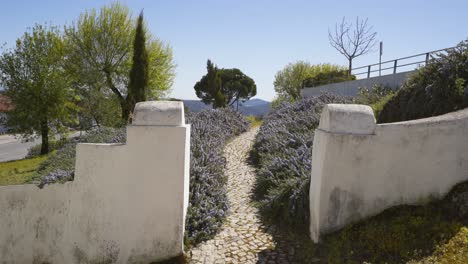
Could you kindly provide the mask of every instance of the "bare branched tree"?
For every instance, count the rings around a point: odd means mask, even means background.
[[[352,64],[353,59],[371,52],[377,43],[376,38],[377,33],[373,31],[373,27],[368,25],[368,19],[363,20],[357,17],[354,25],[345,21],[345,16],[340,23],[335,25],[335,31],[332,33],[329,28],[328,33],[329,39],[331,46],[345,56],[348,61],[348,75],[351,74]]]

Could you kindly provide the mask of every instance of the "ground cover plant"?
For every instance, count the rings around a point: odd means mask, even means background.
[[[378,117],[378,122],[383,123],[394,122],[417,119],[439,115],[454,111],[468,107],[468,39],[459,44],[456,48],[448,51],[447,54],[440,54],[437,59],[431,60],[430,63],[416,71],[406,82],[398,92],[383,107]]]
[[[224,146],[229,139],[247,130],[249,125],[246,119],[239,113],[229,109],[222,109],[218,110],[207,110],[197,113],[192,113],[188,115],[187,122],[191,124],[190,194],[186,223],[186,245],[192,245],[213,237],[220,228],[229,208],[226,186],[227,180],[224,171],[226,161],[223,155],[223,150]]]
[[[42,162],[48,158],[48,155],[39,156],[27,159],[10,161],[0,163],[0,185],[10,185],[30,183],[32,181],[35,174],[39,166]]]
[[[255,190],[255,194],[260,210],[266,218],[282,224],[296,227],[302,231],[309,224],[309,195],[312,147],[314,135],[314,130],[319,124],[321,110],[326,103],[349,103],[351,99],[337,95],[324,94],[317,97],[307,98],[295,103],[283,103],[266,116],[255,140],[251,156],[258,169]]]
[[[282,230],[281,235],[287,236],[289,241],[294,241],[300,245],[296,252],[301,263],[309,263],[311,259],[316,263],[409,263],[413,264],[446,263],[468,263],[468,181],[455,186],[442,200],[433,200],[425,205],[413,206],[405,205],[393,207],[375,216],[347,226],[333,233],[323,236],[319,244],[314,244],[309,237],[307,232],[290,232],[286,229]]]

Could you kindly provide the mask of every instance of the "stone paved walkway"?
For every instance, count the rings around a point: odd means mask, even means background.
[[[293,263],[294,248],[282,245],[278,247],[271,234],[274,227],[268,227],[263,226],[258,216],[258,211],[251,203],[251,194],[255,179],[255,173],[254,168],[247,163],[248,154],[259,128],[254,128],[236,138],[226,146],[224,154],[227,160],[227,165],[226,172],[228,176],[228,198],[230,202],[230,212],[224,225],[221,232],[216,235],[213,239],[202,243],[193,249],[187,254],[190,263],[204,263],[208,264],[227,263]]]

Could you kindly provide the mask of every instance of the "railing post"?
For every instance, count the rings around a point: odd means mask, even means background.
[[[426,53],[426,61],[425,59],[426,66],[428,64],[430,56],[430,53]]]
[[[369,65],[368,68],[367,78],[370,78],[370,75],[371,65]]]
[[[396,74],[397,66],[397,59],[396,61],[395,59],[394,64],[393,74]]]

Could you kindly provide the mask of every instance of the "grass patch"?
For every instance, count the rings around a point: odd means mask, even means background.
[[[408,263],[415,264],[424,264],[447,263],[445,264],[454,263],[468,263],[468,227],[462,227],[456,234],[455,236],[451,238],[448,242],[440,246],[438,245],[434,253],[430,256],[418,261],[412,261]]]
[[[249,116],[248,116],[245,118],[249,121],[250,125],[251,128],[258,127],[262,125],[263,121],[263,120],[255,116],[251,115]]]
[[[41,163],[47,159],[49,155],[45,155],[32,158],[19,160],[4,162],[0,162],[0,185],[14,185],[21,184],[30,183],[35,175],[38,168]]]

